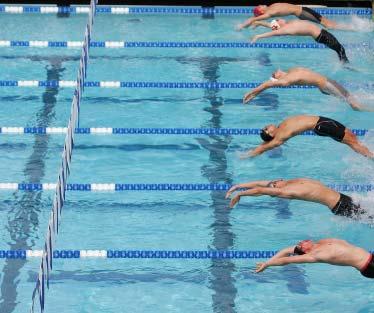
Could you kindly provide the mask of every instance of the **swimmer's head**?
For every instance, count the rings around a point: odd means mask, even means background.
[[[282,19],[273,19],[270,23],[271,28],[273,31],[276,30],[280,29],[282,27],[287,24],[286,20]]]
[[[253,10],[253,13],[255,17],[257,17],[264,14],[267,7],[266,5],[260,5],[256,6]]]
[[[302,255],[309,252],[312,248],[314,244],[312,240],[305,240],[301,241],[295,246],[294,253],[300,255]]]
[[[269,142],[274,139],[275,132],[277,127],[276,126],[271,124],[272,125],[268,125],[263,128],[260,133],[260,137],[261,137],[263,141],[268,142]]]
[[[274,188],[281,188],[285,186],[286,184],[286,182],[282,179],[277,179],[279,180],[274,180],[270,181],[267,185],[267,187]]]
[[[275,20],[275,19],[271,21],[270,25],[272,30],[278,30],[280,27],[280,25],[277,20]]]
[[[287,73],[279,69],[277,71],[273,72],[271,77],[274,79],[278,80],[279,79],[285,76]]]

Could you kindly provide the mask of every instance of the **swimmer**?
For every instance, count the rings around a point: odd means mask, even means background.
[[[320,116],[304,115],[299,115],[290,117],[281,122],[278,126],[271,124],[264,127],[261,131],[260,136],[264,142],[256,148],[245,153],[241,158],[254,157],[281,145],[289,139],[305,131],[313,130],[316,135],[330,137],[336,141],[343,143],[347,145],[356,152],[366,157],[373,159],[374,155],[364,144],[359,141],[353,132],[340,123],[332,119]]]
[[[349,62],[345,52],[344,48],[333,35],[324,29],[322,29],[315,25],[311,23],[306,21],[294,20],[288,22],[283,19],[278,19],[268,23],[262,22],[261,25],[272,29],[272,31],[258,35],[255,35],[250,42],[255,43],[259,39],[275,36],[293,35],[296,36],[309,36],[313,37],[316,42],[321,43],[333,50],[338,54],[340,61],[347,63]]]
[[[364,110],[363,105],[358,102],[346,89],[337,82],[326,77],[318,73],[312,71],[306,68],[298,67],[294,67],[285,72],[286,71],[279,70],[275,71],[270,79],[243,96],[243,103],[247,103],[257,96],[260,93],[269,88],[276,87],[281,87],[295,85],[301,85],[316,86],[323,94],[330,95],[343,99],[351,106],[353,110]]]
[[[243,23],[237,26],[237,31],[250,26],[255,22],[274,17],[293,15],[302,20],[307,20],[315,23],[320,24],[325,27],[330,29],[351,30],[355,30],[354,26],[349,24],[343,24],[337,23],[322,16],[314,10],[310,8],[292,4],[286,3],[275,3],[269,6],[265,5],[260,5],[256,7],[253,11],[254,17],[250,18]]]
[[[295,246],[291,246],[278,251],[272,258],[265,262],[258,263],[254,272],[258,273],[263,271],[267,268],[273,266],[282,266],[294,263],[326,263],[331,265],[346,266],[350,266],[356,268],[365,277],[370,278],[374,278],[374,255],[367,251],[359,247],[353,245],[343,240],[331,238],[327,238],[314,242],[311,240],[305,240],[301,241]]]
[[[226,194],[226,199],[230,198],[235,191],[236,193],[231,199],[230,204],[230,208],[232,208],[239,203],[242,196],[258,196],[269,195],[267,196],[289,199],[293,199],[319,203],[328,207],[333,214],[350,218],[357,219],[365,215],[367,216],[367,211],[361,207],[360,203],[356,202],[349,196],[329,188],[318,181],[307,178],[295,178],[297,179],[283,180],[284,179],[256,181],[233,185]],[[369,216],[368,218],[373,219],[374,217]],[[245,189],[237,192],[236,191],[240,189]]]

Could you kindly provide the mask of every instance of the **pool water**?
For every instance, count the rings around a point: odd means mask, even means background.
[[[112,259],[55,259],[46,299],[46,312],[82,313],[89,312],[299,312],[302,306],[309,312],[374,312],[374,286],[354,269],[320,264],[272,268],[261,274],[252,273],[256,260]],[[373,226],[333,216],[326,207],[318,204],[265,197],[243,199],[234,210],[230,210],[223,191],[133,191],[112,193],[68,192],[55,249],[190,250],[277,250],[306,238],[318,239],[329,237],[341,238],[369,250],[374,248]],[[70,179],[71,183],[235,183],[263,179],[309,177],[326,183],[357,184],[373,183],[374,164],[346,147],[326,138],[311,136],[293,138],[280,148],[253,159],[240,160],[237,154],[260,143],[258,136],[146,135],[111,136],[76,135]],[[339,99],[323,95],[317,89],[270,89],[246,106],[240,102],[247,89],[116,88],[87,88],[84,92],[80,116],[80,127],[259,128],[271,123],[278,123],[288,116],[302,114],[321,115],[336,119],[350,128],[374,129],[374,113],[354,111]],[[367,48],[346,49],[354,71],[342,67],[335,52],[328,49],[203,48],[138,48],[121,49],[91,48],[87,81],[204,82],[260,82],[268,79],[274,70],[300,66],[308,67],[338,81],[362,84],[374,81],[374,52]],[[213,19],[204,19],[199,16],[152,15],[120,16],[96,15],[92,40],[101,41],[246,42],[252,35],[264,31],[260,29],[235,32],[235,25],[244,20],[245,16],[217,16]],[[0,182],[56,182],[64,139],[63,135],[0,135]],[[42,249],[54,192],[1,192],[0,203],[1,249]],[[27,88],[1,87],[0,106],[0,126],[24,126],[65,127],[68,121],[73,90],[69,88]],[[80,48],[0,48],[0,80],[75,80],[79,61]],[[1,14],[0,40],[83,40],[86,14],[60,18],[53,15],[13,15]],[[1,297],[0,312],[23,312],[29,308],[40,259],[10,260],[0,259]],[[343,44],[373,42],[374,32],[331,31]],[[374,108],[373,89],[353,88],[351,92]],[[309,37],[282,37],[266,39],[262,42],[314,42]],[[372,193],[355,194],[371,208],[374,203]],[[362,140],[373,149],[373,138],[370,132]],[[331,16],[339,21],[352,18]]]

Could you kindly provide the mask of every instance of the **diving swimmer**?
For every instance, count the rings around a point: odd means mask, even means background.
[[[328,207],[333,214],[356,219],[363,215],[367,215],[367,211],[361,207],[360,203],[354,201],[351,197],[327,187],[320,182],[319,181],[307,178],[295,178],[297,179],[283,180],[284,179],[256,181],[239,184],[232,186],[226,194],[226,199],[231,197],[230,206],[231,209],[237,204],[238,204],[242,196],[261,196],[266,195],[280,198],[301,200],[306,201],[319,203]],[[232,197],[233,192],[237,193]],[[373,219],[369,215],[368,218]]]
[[[313,131],[316,135],[330,137],[336,141],[343,143],[347,145],[356,152],[368,158],[374,158],[374,154],[362,143],[357,138],[353,132],[340,123],[330,118],[320,116],[304,115],[299,115],[290,117],[281,122],[278,126],[271,124],[264,127],[261,131],[260,136],[264,142],[256,148],[245,153],[241,158],[250,157],[254,157],[281,145],[291,138],[305,131]]]
[[[374,278],[374,255],[367,251],[359,247],[353,245],[343,240],[331,238],[327,238],[314,242],[311,240],[305,240],[301,241],[295,246],[291,246],[278,251],[272,258],[265,262],[258,263],[254,272],[258,273],[263,271],[267,268],[273,266],[282,266],[294,263],[326,263],[331,265],[346,266],[350,266],[356,268],[365,277],[370,278]]]
[[[357,101],[344,87],[334,80],[332,80],[320,74],[303,67],[295,67],[289,69],[286,71],[278,70],[274,72],[269,80],[244,95],[243,99],[243,103],[247,103],[256,97],[260,93],[269,88],[276,87],[282,87],[296,85],[316,86],[323,94],[330,95],[343,99],[351,106],[353,110],[365,110],[364,106]]]
[[[260,39],[275,36],[293,35],[298,36],[311,36],[316,42],[321,43],[333,50],[338,54],[340,61],[348,64],[349,61],[346,55],[344,47],[340,44],[338,40],[329,32],[316,26],[316,25],[306,21],[294,20],[288,22],[283,19],[274,20],[270,23],[261,22],[261,26],[270,27],[272,31],[257,35],[253,36],[251,42],[253,43]]]
[[[239,30],[251,26],[254,22],[275,17],[293,15],[297,17],[302,20],[307,20],[315,23],[320,24],[325,27],[330,29],[351,30],[355,30],[354,26],[347,24],[342,24],[328,19],[322,16],[317,12],[311,8],[305,7],[299,5],[295,5],[287,3],[275,3],[269,6],[265,5],[259,5],[253,10],[254,16],[250,18],[243,23],[238,25],[237,28]]]

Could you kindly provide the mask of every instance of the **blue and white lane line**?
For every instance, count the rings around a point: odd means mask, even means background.
[[[96,127],[90,128],[75,128],[75,134],[91,135],[234,135],[238,136],[259,135],[261,130],[260,128],[130,128]],[[66,134],[69,129],[66,127],[0,127],[0,134],[47,134],[51,135]],[[358,136],[364,136],[371,130],[367,129],[351,129],[354,134]],[[310,136],[316,136],[315,132],[311,131],[305,131],[299,135]]]
[[[224,7],[209,8],[191,7],[167,7],[157,6],[145,7],[107,6],[98,6],[96,9],[96,13],[101,14],[119,14],[123,15],[132,14],[154,14],[167,15],[172,14],[195,15],[207,14],[228,15],[252,15],[253,7],[244,7],[240,8],[234,7],[230,8]],[[59,7],[51,5],[52,6],[24,5],[0,5],[0,12],[4,13],[19,14],[28,13],[51,14],[61,13],[80,14],[87,14],[89,11],[89,6],[81,6]],[[324,8],[314,7],[313,9],[319,13],[325,15],[359,15],[370,16],[372,11],[371,9],[367,8]]]
[[[77,259],[92,258],[137,259],[253,259],[270,258],[278,251],[266,250],[53,250],[53,258],[58,259]],[[0,250],[0,259],[21,259],[40,258],[43,254],[43,250]]]
[[[270,258],[276,254],[278,250],[53,250],[53,258],[58,259],[83,259],[90,258],[113,259],[265,259]],[[43,250],[0,250],[0,259],[25,259],[40,258],[43,254]]]
[[[71,191],[96,192],[112,192],[135,191],[213,191],[226,191],[230,189],[232,185],[228,184],[189,183],[133,183],[71,183],[66,185],[66,190]],[[38,191],[47,190],[56,190],[56,183],[8,183],[2,182],[0,185],[0,190]],[[339,192],[365,192],[374,191],[374,183],[360,184],[351,183],[349,184],[327,184],[328,187]]]
[[[92,41],[89,47],[98,48],[185,48],[214,48],[218,49],[233,48],[255,48],[278,49],[323,49],[327,48],[325,45],[311,42],[312,43],[261,43],[239,42],[180,42],[158,41],[153,41],[149,42],[145,41]],[[81,48],[83,45],[83,41],[47,41],[33,40],[29,41],[13,40],[0,40],[0,47],[8,47],[51,48]],[[363,42],[361,43],[347,43],[343,44],[345,48],[350,49],[365,48],[372,49],[374,46],[372,42]]]
[[[173,89],[245,89],[258,87],[261,83],[259,82],[164,82],[132,81],[84,81],[84,87],[101,88],[150,88]],[[0,87],[61,87],[74,88],[77,86],[77,82],[72,80],[52,80],[48,81],[30,80],[0,80]],[[370,81],[367,81],[363,83],[349,82],[342,81],[340,83],[344,86],[349,88],[370,89],[374,89],[374,82]],[[293,86],[277,87],[274,88],[299,89],[315,89],[318,87],[307,85],[291,85]]]

